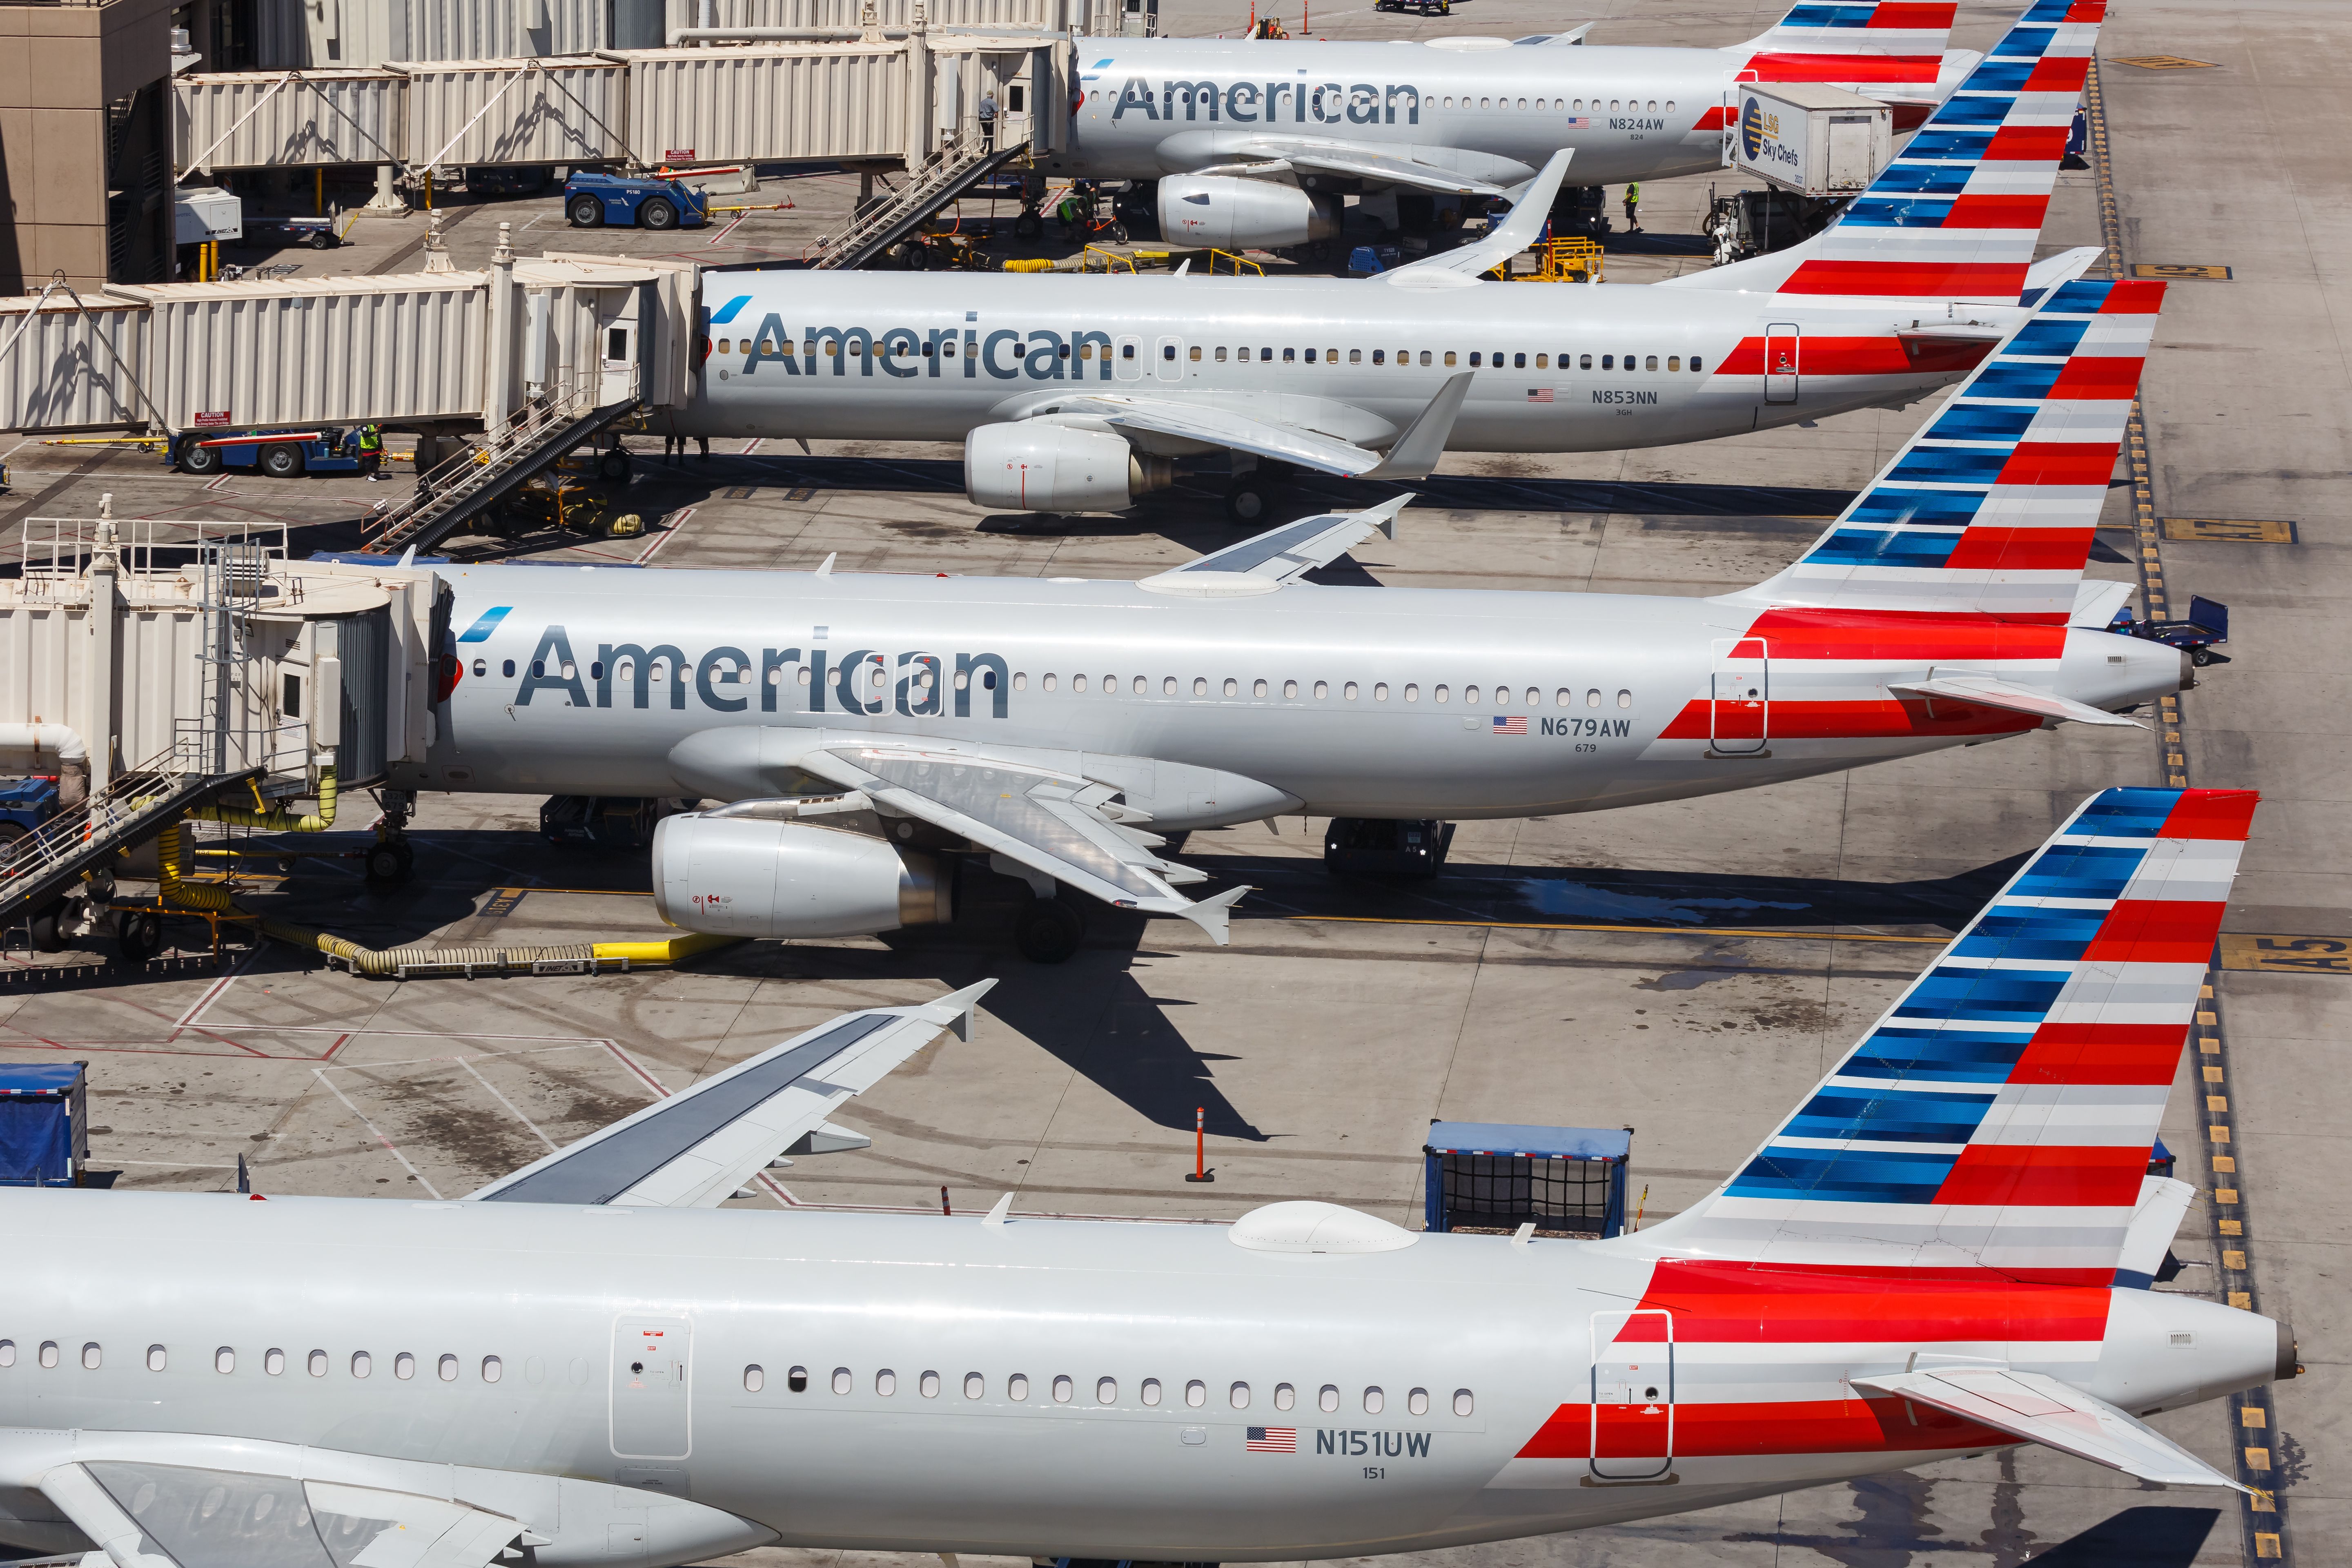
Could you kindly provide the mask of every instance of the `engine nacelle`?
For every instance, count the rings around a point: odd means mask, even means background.
[[[1232,250],[1282,247],[1338,237],[1340,232],[1338,198],[1315,196],[1295,186],[1269,181],[1218,176],[1170,176],[1158,182],[1158,210],[1162,235],[1169,242],[1194,244]]]
[[[688,813],[658,823],[652,849],[656,909],[667,924],[695,932],[756,938],[820,937],[873,934],[908,926],[945,922],[952,919],[951,890],[938,861],[870,835],[802,823]]]
[[[968,499],[982,508],[1047,512],[1122,510],[1145,494],[1173,483],[1172,461],[1136,453],[1123,437],[1110,433],[1034,421],[987,425],[973,429],[966,438],[965,466]]]

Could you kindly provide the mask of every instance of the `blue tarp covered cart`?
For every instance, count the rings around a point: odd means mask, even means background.
[[[1425,1229],[1509,1232],[1531,1222],[1538,1234],[1606,1237],[1624,1231],[1627,1171],[1632,1129],[1595,1129],[1433,1121],[1424,1151],[1427,1159]]]
[[[0,1066],[0,1185],[79,1186],[88,1160],[87,1062]]]

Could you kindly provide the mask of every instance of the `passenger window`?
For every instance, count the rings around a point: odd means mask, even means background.
[[[1617,694],[1616,701],[1619,710],[1629,709],[1632,705],[1632,697],[1630,690],[1621,689]]]
[[[1159,1379],[1145,1379],[1140,1386],[1141,1402],[1148,1406],[1157,1406],[1160,1404],[1162,1389]]]
[[[1324,700],[1328,698],[1328,685],[1326,681],[1318,680],[1314,683],[1313,694],[1316,700]]]
[[[1194,345],[1190,348],[1189,358],[1192,363],[1200,363],[1202,357],[1202,348],[1198,345]]]
[[[165,1345],[156,1344],[149,1346],[146,1356],[146,1366],[152,1372],[160,1373],[165,1371],[168,1364],[168,1354]],[[7,1346],[6,1353],[9,1360],[13,1362],[13,1342]]]
[[[1402,696],[1403,700],[1408,703],[1417,702],[1419,696],[1419,689],[1417,684],[1409,683],[1403,688]]]
[[[1338,1411],[1339,1403],[1339,1393],[1336,1385],[1325,1385],[1319,1390],[1318,1399],[1318,1406],[1323,1412],[1329,1413]]]
[[[482,1357],[480,1367],[481,1380],[487,1384],[495,1384],[500,1381],[502,1376],[502,1359],[495,1354]]]
[[[1229,1400],[1232,1407],[1235,1409],[1246,1409],[1250,1404],[1251,1394],[1250,1385],[1244,1382],[1235,1382],[1231,1386],[1229,1393]]]
[[[323,1350],[315,1350],[309,1353],[307,1360],[307,1368],[309,1374],[314,1377],[324,1377],[329,1370],[329,1357]]]
[[[1429,1406],[1429,1393],[1423,1388],[1414,1388],[1408,1394],[1408,1412],[1415,1415],[1423,1415],[1427,1414]]]
[[[1475,1400],[1472,1391],[1465,1389],[1456,1390],[1453,1397],[1453,1413],[1459,1417],[1468,1417],[1475,1412]]]
[[[1095,1395],[1097,1404],[1103,1405],[1115,1405],[1118,1401],[1118,1384],[1114,1378],[1103,1377],[1098,1379]]]
[[[1196,1407],[1202,1405],[1205,1402],[1205,1384],[1199,1380],[1190,1380],[1185,1386],[1185,1402],[1188,1406]]]
[[[1228,348],[1220,345],[1216,350],[1215,356],[1215,362],[1220,363],[1226,363],[1228,358]]]
[[[234,1373],[236,1356],[232,1347],[221,1347],[215,1350],[215,1363],[216,1373],[223,1374]],[[54,1365],[55,1349],[53,1345],[44,1345],[43,1350],[45,1365]]]
[[[977,1400],[984,1396],[985,1385],[983,1375],[976,1372],[966,1373],[963,1384],[964,1396],[969,1400]]]
[[[1531,707],[1539,706],[1541,699],[1539,689],[1535,688],[1528,688],[1525,694],[1525,705]]]
[[[1384,363],[1384,351],[1375,349],[1372,353],[1372,362],[1376,366]]]
[[[1131,688],[1132,695],[1140,696],[1148,695],[1148,678],[1139,675],[1133,678]]]
[[[1369,1386],[1364,1391],[1362,1403],[1364,1411],[1369,1414],[1380,1414],[1384,1406],[1384,1394],[1379,1386]]]
[[[1072,688],[1073,693],[1085,693],[1087,689],[1087,678],[1082,674],[1073,676]]]
[[[1130,342],[1121,344],[1121,359],[1132,361],[1136,356],[1136,345]],[[954,352],[950,346],[950,353]]]
[[[1647,355],[1644,361],[1644,369],[1654,372],[1658,369],[1658,361],[1656,355]]]
[[[39,1347],[38,1357],[39,1365],[46,1369],[57,1367],[58,1360],[58,1349],[56,1342],[43,1342]]]
[[[502,662],[502,675],[506,678],[513,678],[516,673],[516,662],[510,658]]]
[[[1285,347],[1282,355],[1285,363],[1293,363],[1297,362],[1297,350],[1293,347]]]
[[[1588,708],[1599,708],[1601,704],[1601,694],[1599,689],[1593,689],[1587,691],[1586,704]]]
[[[410,1352],[398,1352],[395,1357],[394,1367],[395,1378],[402,1380],[409,1380],[414,1378],[415,1368],[415,1356]]]
[[[1357,700],[1359,694],[1358,683],[1350,681],[1344,685],[1344,697],[1346,700],[1352,701]]]
[[[1192,695],[1196,697],[1205,696],[1208,692],[1208,682],[1205,677],[1195,677],[1192,683]]]
[[[87,1342],[81,1349],[81,1364],[85,1370],[99,1370],[102,1363],[102,1348],[98,1342]]]
[[[718,352],[722,354],[730,354],[733,351],[732,340],[721,338],[718,344]]]
[[[744,1367],[742,1374],[742,1385],[746,1392],[757,1394],[764,1389],[764,1372],[762,1367],[757,1364],[751,1364]]]
[[[1305,363],[1317,363],[1318,352],[1314,347],[1310,346],[1304,350]]]
[[[1464,692],[1464,700],[1466,705],[1476,705],[1480,700],[1480,688],[1475,685],[1465,687]]]
[[[1449,700],[1449,688],[1442,684],[1433,688],[1433,696],[1434,701],[1439,704],[1446,704]]]
[[[1689,363],[1689,368],[1692,373],[1698,373],[1702,371],[1702,362],[1699,356],[1692,356]]]
[[[1349,353],[1349,363],[1353,364],[1360,363],[1362,351],[1359,349],[1351,349]]]
[[[1375,701],[1387,701],[1389,697],[1389,686],[1385,683],[1376,683],[1373,695]]]
[[[1665,366],[1669,372],[1678,372],[1681,368],[1681,361],[1679,356],[1669,356]]]
[[[1297,680],[1285,680],[1283,690],[1283,695],[1286,700],[1297,700],[1298,686]]]
[[[789,1392],[796,1394],[804,1393],[808,1386],[809,1378],[807,1369],[803,1366],[795,1365],[789,1370],[787,1376],[787,1387]]]
[[[1050,692],[1056,689],[1056,676],[1052,673],[1047,673],[1042,677],[1042,686],[1044,690]]]
[[[1592,356],[1588,353],[1579,356],[1579,368],[1588,370],[1592,369]]]
[[[1055,1377],[1052,1384],[1052,1398],[1055,1404],[1068,1404],[1074,1394],[1074,1384],[1072,1378],[1065,1373]]]
[[[473,662],[472,673],[476,679],[484,679],[487,675],[487,660],[478,658]]]
[[[1254,680],[1252,693],[1253,697],[1258,699],[1267,698],[1269,689],[1267,681],[1262,679]]]
[[[272,1376],[282,1375],[285,1369],[286,1356],[282,1349],[271,1348],[265,1352],[263,1366],[266,1374]]]
[[[1172,362],[1177,358],[1175,344],[1163,344],[1162,349],[1162,356],[1164,361]]]
[[[1013,1402],[1024,1402],[1029,1395],[1029,1380],[1025,1374],[1016,1373],[1010,1376],[1007,1383],[1007,1397]]]
[[[1025,690],[1027,686],[1027,677],[1025,672],[1017,672],[1013,675],[1012,683],[1013,690]],[[876,684],[880,684],[883,679],[883,672],[877,668],[876,672]]]
[[[1171,697],[1178,694],[1178,684],[1177,678],[1171,676],[1163,678],[1162,683],[1162,695]]]
[[[894,1397],[896,1384],[895,1372],[889,1369],[882,1369],[876,1373],[874,1387],[877,1394],[883,1397]]]
[[[1537,369],[1549,368],[1549,355],[1539,353],[1536,357]]]
[[[1472,352],[1469,355],[1468,362],[1469,365],[1474,368],[1481,367],[1483,356],[1481,352]]]
[[[1227,698],[1233,698],[1238,696],[1239,690],[1238,681],[1232,678],[1227,678],[1223,684],[1223,695]]]
[[[1433,363],[1431,351],[1420,351],[1419,362],[1422,366],[1428,366]],[[1399,363],[1402,363],[1402,355]]]
[[[837,1396],[845,1396],[852,1392],[854,1378],[849,1369],[844,1367],[835,1369],[830,1381],[831,1391]]]
[[[1559,689],[1556,693],[1555,705],[1563,709],[1573,705],[1573,691],[1570,689]]]
[[[1285,1383],[1276,1385],[1274,1394],[1274,1405],[1278,1411],[1287,1411],[1293,1408],[1296,1397],[1294,1385]]]
[[[1523,353],[1516,353],[1513,357],[1514,368],[1525,368],[1527,364],[1527,355]]]
[[[359,1379],[364,1379],[370,1376],[372,1372],[372,1355],[364,1351],[352,1353],[349,1363],[351,1375]],[[224,1356],[231,1352],[223,1352]]]
[[[926,1371],[919,1377],[919,1391],[921,1396],[927,1398],[935,1398],[939,1395],[940,1388],[940,1375],[935,1371]]]
[[[1604,370],[1614,368],[1614,356],[1611,354],[1602,354],[1601,359],[1601,366]]]

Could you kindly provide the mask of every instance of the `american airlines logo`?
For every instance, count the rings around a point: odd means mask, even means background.
[[[513,706],[531,707],[535,697],[559,698],[571,708],[687,710],[690,705],[716,712],[792,712],[1007,719],[1010,674],[1005,658],[994,652],[898,652],[867,649],[762,647],[756,652],[723,645],[691,655],[675,644],[595,643],[592,658],[579,659],[565,626],[551,624],[542,633],[532,658],[521,671]]]
[[[907,379],[955,374],[959,363],[963,379],[1082,380],[1090,364],[1100,381],[1112,380],[1113,339],[1103,331],[1034,329],[929,329],[829,325],[793,328],[776,312],[768,312],[754,333],[749,330],[724,356],[721,369],[750,377],[772,365],[770,375],[860,375]],[[711,318],[706,331],[720,329],[748,300],[746,296],[731,300]]]
[[[1114,123],[1131,114],[1153,121],[1184,121],[1251,124],[1418,124],[1423,94],[1415,85],[1398,83],[1313,83],[1304,79],[1232,82],[1167,79],[1157,84],[1140,77],[1128,79],[1110,114]]]

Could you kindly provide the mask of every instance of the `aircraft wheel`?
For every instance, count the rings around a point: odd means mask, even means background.
[[[1013,233],[1017,239],[1027,241],[1036,240],[1042,234],[1044,226],[1041,216],[1034,211],[1024,211],[1013,221]]]
[[[567,219],[572,226],[584,227],[601,226],[604,221],[604,207],[601,200],[591,195],[583,195],[574,197],[566,208]]]
[[[59,931],[60,905],[53,904],[32,917],[28,923],[30,944],[43,953],[56,953],[64,950],[66,942]]]
[[[1061,963],[1072,956],[1080,946],[1084,934],[1084,921],[1076,910],[1057,899],[1034,900],[1016,919],[1013,934],[1016,947],[1024,957],[1036,963]]]
[[[1274,487],[1259,476],[1246,475],[1235,479],[1229,485],[1224,495],[1224,508],[1229,521],[1238,526],[1252,527],[1264,526],[1274,509],[1275,498]]]
[[[397,886],[409,880],[413,871],[413,851],[404,838],[380,841],[368,851],[364,861],[365,876],[370,882],[384,886]]]
[[[625,482],[630,477],[632,467],[631,456],[625,449],[615,447],[606,451],[598,459],[598,474],[600,479],[615,483]]]
[[[162,917],[153,911],[124,910],[118,916],[117,935],[119,951],[124,962],[134,966],[142,965],[161,950],[162,942]]]

